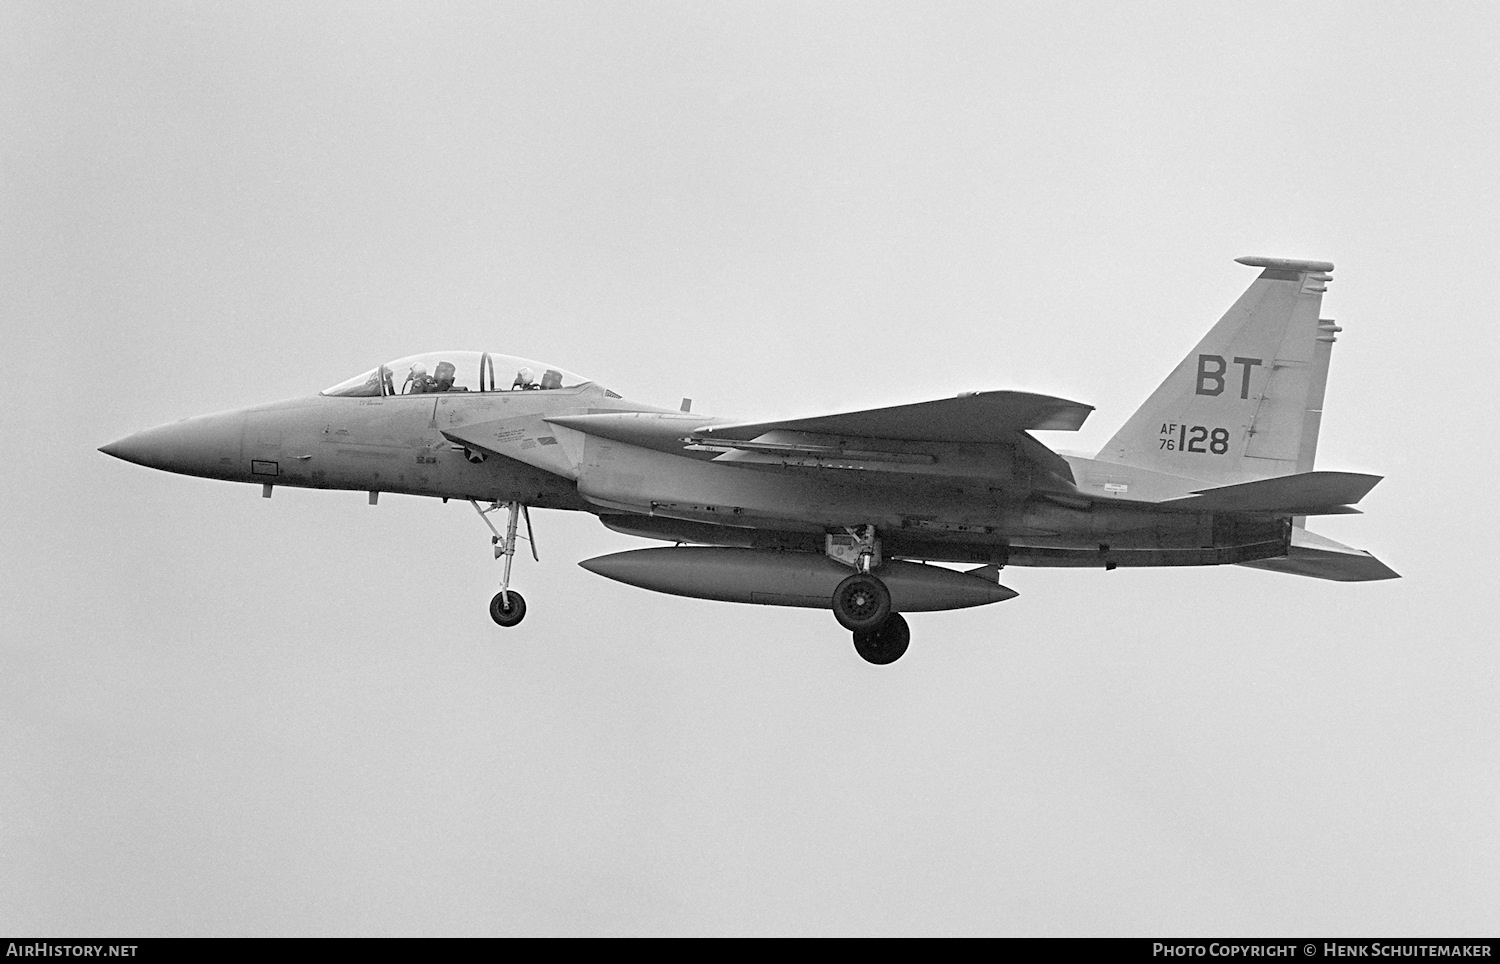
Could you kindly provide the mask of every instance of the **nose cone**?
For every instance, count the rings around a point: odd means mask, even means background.
[[[151,467],[157,467],[162,458],[156,451],[157,447],[147,437],[155,430],[147,430],[99,447],[98,451],[122,460]]]
[[[99,452],[133,463],[170,472],[218,478],[232,478],[241,447],[244,419],[240,413],[224,413],[193,418],[145,430],[100,447]]]

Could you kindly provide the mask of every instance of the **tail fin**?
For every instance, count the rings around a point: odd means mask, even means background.
[[[1318,315],[1332,263],[1243,256],[1237,262],[1265,269],[1221,319],[1099,453],[1098,459],[1224,484],[1312,471],[1334,334],[1341,329]]]

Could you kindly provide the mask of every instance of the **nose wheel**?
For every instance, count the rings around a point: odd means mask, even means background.
[[[512,590],[504,590],[493,597],[489,606],[490,615],[497,625],[508,628],[520,624],[526,613],[526,604],[524,599],[518,591]]]

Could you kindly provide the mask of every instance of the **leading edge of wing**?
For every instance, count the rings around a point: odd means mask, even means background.
[[[969,392],[955,397],[917,403],[797,419],[704,426],[693,433],[695,437],[751,441],[770,431],[791,431],[833,436],[912,441],[987,443],[1009,441],[1016,433],[1029,430],[1077,431],[1094,407],[1056,397],[1016,391]]]

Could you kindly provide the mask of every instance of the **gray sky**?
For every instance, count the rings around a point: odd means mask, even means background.
[[[1035,4],[108,4],[0,1],[0,316],[15,389],[0,410],[9,468],[0,478],[0,931],[46,934],[1493,934],[1500,926],[1500,685],[1492,581],[1495,396],[1500,16],[1490,3]],[[1006,387],[1052,393],[1098,406],[1083,432],[1045,439],[1072,452],[1099,447],[1254,277],[1239,254],[1329,259],[1338,265],[1323,310],[1346,328],[1334,354],[1318,467],[1386,474],[1358,515],[1315,523],[1322,534],[1377,552],[1404,580],[1345,586],[1246,570],[1005,572],[1019,599],[982,610],[913,617],[913,649],[894,667],[866,666],[829,614],[674,599],[616,585],[575,567],[580,558],[639,545],[580,515],[536,513],[542,564],[518,562],[528,621],[503,634],[484,611],[500,571],[469,507],[427,500],[256,488],[166,475],[105,458],[97,445],[187,415],[311,393],[399,354],[462,346],[547,359],[642,400],[746,417],[808,414]]]

